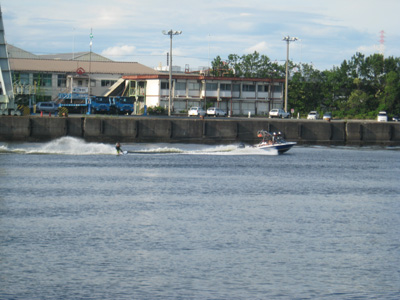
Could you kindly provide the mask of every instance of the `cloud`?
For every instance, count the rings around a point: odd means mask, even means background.
[[[361,46],[357,48],[357,52],[358,52],[362,53],[366,55],[370,55],[374,53],[378,53],[383,50],[385,49],[383,47],[383,49],[377,44],[373,45],[367,46]]]
[[[101,54],[102,55],[111,59],[116,60],[130,60],[130,57],[134,55],[135,53],[136,47],[134,46],[126,45],[122,45],[120,46],[116,46],[110,47],[102,51]]]
[[[262,54],[263,53],[267,53],[269,49],[269,48],[266,42],[264,41],[245,49],[245,52],[248,53],[254,53],[255,51]]]
[[[182,66],[189,64],[194,67],[198,64],[207,65],[209,61],[218,56],[224,59],[230,54],[242,55],[256,51],[279,61],[284,61],[286,57],[286,46],[281,37],[288,35],[301,39],[290,46],[290,57],[293,61],[312,62],[319,68],[328,68],[350,58],[357,51],[372,53],[377,51],[370,48],[379,43],[379,31],[385,30],[385,51],[387,55],[400,56],[400,35],[397,30],[399,23],[397,15],[400,8],[400,0],[339,0],[335,1],[305,0],[301,1],[295,0],[274,1],[256,0],[245,1],[239,0],[204,0],[194,10],[191,1],[177,0],[170,0],[167,6],[163,0],[142,1],[136,0],[107,0],[85,1],[72,0],[65,2],[41,0],[40,5],[32,6],[29,0],[3,1],[2,8],[7,41],[16,46],[38,54],[59,53],[71,51],[89,51],[89,32],[93,29],[93,51],[109,57],[114,60],[134,60],[153,66],[166,60],[165,53],[169,51],[169,38],[162,35],[161,31],[171,29],[184,31],[181,36],[174,38],[173,44],[174,62]],[[29,10],[20,9],[29,6]]]
[[[232,30],[236,32],[245,32],[253,30],[255,28],[255,24],[251,22],[235,21],[236,22],[230,22],[228,23],[228,27]]]

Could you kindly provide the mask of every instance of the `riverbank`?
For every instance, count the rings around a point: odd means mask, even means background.
[[[262,129],[274,132],[283,132],[287,141],[294,141],[300,144],[321,145],[367,145],[400,146],[400,123],[394,122],[358,121],[335,120],[330,122],[319,120],[278,119],[260,118],[208,118],[164,117],[152,117],[136,116],[112,117],[106,116],[84,117],[80,116],[67,118],[30,116],[23,117],[1,116],[0,121],[0,141],[20,141],[35,142],[46,141],[65,136],[79,137],[87,141],[113,143],[117,141],[124,142],[156,142],[179,143],[227,144],[237,142],[254,143],[258,142],[257,131]]]

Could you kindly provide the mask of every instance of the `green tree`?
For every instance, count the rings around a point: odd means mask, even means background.
[[[228,64],[222,60],[220,56],[217,56],[212,62],[212,68],[211,73],[213,76],[220,77],[227,75],[228,75],[232,72],[230,72]]]
[[[367,107],[367,105],[369,101],[369,95],[363,91],[359,90],[354,90],[351,94],[348,101],[347,102],[347,110],[350,114],[359,118],[363,115],[368,112]]]
[[[272,62],[267,55],[261,55],[256,51],[253,53],[240,56],[236,54],[232,54],[228,55],[228,59],[224,62],[221,57],[217,56],[212,62],[212,67],[211,74],[214,76],[245,77],[248,78],[283,78],[285,75],[285,67],[281,65],[276,62]]]
[[[238,55],[234,54],[230,54],[229,56],[228,54],[228,61],[227,61],[229,66],[232,71],[232,75],[233,75],[236,77],[242,77],[242,72],[240,62],[240,58]]]
[[[298,112],[304,113],[321,108],[323,97],[321,81],[321,74],[317,69],[316,71],[312,65],[305,64],[301,64],[296,67],[297,71],[293,73],[293,77],[292,75],[288,86],[288,96],[289,106],[294,109]]]
[[[380,100],[380,107],[394,114],[399,114],[400,112],[400,77],[398,73],[393,71],[392,71],[387,74],[386,79],[386,84],[384,90],[384,92]]]
[[[342,117],[366,117],[375,118],[377,110],[386,110],[390,113],[400,113],[400,59],[393,57],[384,58],[381,54],[375,54],[368,56],[358,52],[348,60],[344,60],[339,67],[334,67],[330,70],[321,71],[317,70],[311,65],[305,64],[295,65],[289,60],[289,68],[290,72],[288,90],[288,104],[290,108],[295,108],[297,112],[306,113],[311,110],[329,110]],[[285,78],[285,65],[273,62],[265,55],[254,53],[240,56],[232,53],[224,63],[219,56],[213,61],[213,76],[222,76],[221,69],[225,76],[264,78]]]

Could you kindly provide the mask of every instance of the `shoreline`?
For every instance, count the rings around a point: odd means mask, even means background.
[[[286,140],[296,142],[301,145],[341,145],[360,146],[367,145],[400,146],[400,122],[383,122],[359,120],[334,120],[329,122],[321,120],[283,119],[274,119],[258,117],[250,118],[206,118],[135,116],[101,116],[52,117],[26,116],[22,117],[6,116],[0,116],[0,141],[11,141],[38,142],[51,140],[65,136],[78,137],[90,142],[148,142],[218,144],[227,144],[237,142],[241,142],[253,144],[258,142],[257,131],[262,129],[272,132],[282,132]]]

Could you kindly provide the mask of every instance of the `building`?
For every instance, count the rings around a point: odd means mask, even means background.
[[[36,55],[8,44],[8,53],[12,75],[15,96],[17,103],[27,105],[42,101],[55,101],[61,103],[83,103],[88,96],[122,96],[135,97],[135,113],[140,115],[145,107],[158,106],[168,108],[169,102],[169,79],[168,72],[155,70],[136,62],[115,62],[95,53],[87,52],[46,55]],[[200,73],[173,72],[172,77],[172,87],[171,111],[175,114],[184,113],[192,106],[201,106],[205,108],[211,106],[217,106],[233,115],[253,114],[260,115],[265,115],[273,108],[282,108],[284,79],[265,78],[261,79],[256,78],[215,77]]]
[[[204,108],[211,106],[216,106],[228,112],[232,115],[241,115],[250,113],[257,115],[265,115],[273,108],[282,108],[284,79],[275,79],[241,78],[215,77],[198,74],[199,75],[180,73],[174,73],[172,76],[172,99],[171,104],[173,114],[185,112],[192,106],[200,106]],[[167,73],[151,76],[122,76],[127,83],[128,88],[125,96],[133,96],[137,95],[136,88],[140,85],[142,94],[146,97],[145,101],[147,106],[161,106],[167,108],[169,103],[169,78]],[[114,95],[111,90],[110,95]]]
[[[34,103],[38,101],[55,101],[59,102],[68,101],[73,102],[78,101],[82,101],[90,95],[100,96],[105,94],[110,87],[124,76],[129,75],[153,75],[158,74],[158,72],[141,64],[134,62],[116,62],[94,53],[82,53],[39,56],[30,53],[21,49],[8,45],[7,48],[9,58],[16,101],[21,103],[26,104],[30,101]]]

